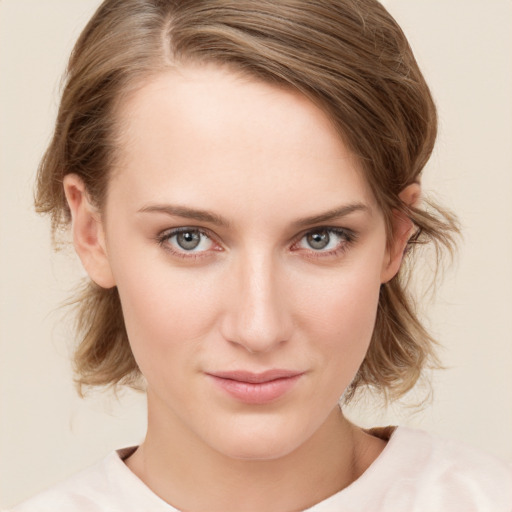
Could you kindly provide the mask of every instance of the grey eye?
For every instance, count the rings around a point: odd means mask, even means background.
[[[191,250],[196,249],[199,245],[201,241],[201,233],[194,231],[184,231],[176,234],[176,242],[179,246],[181,248],[185,250]]]
[[[320,230],[322,231],[313,232],[309,233],[306,237],[308,245],[312,248],[316,250],[323,249],[329,245],[330,240],[330,236],[328,230]]]

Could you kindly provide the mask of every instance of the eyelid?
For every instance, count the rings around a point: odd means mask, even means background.
[[[217,236],[207,229],[197,226],[181,226],[162,230],[155,238],[160,246],[171,254],[184,259],[192,259],[203,258],[211,256],[211,252],[219,252],[224,250],[222,246],[218,241]],[[318,258],[327,257],[339,254],[349,248],[358,238],[358,234],[351,229],[337,226],[326,226],[320,225],[303,231],[292,240],[291,251],[298,252],[308,253],[307,257],[312,258]],[[177,234],[188,231],[192,231],[197,232],[211,240],[214,247],[203,251],[189,251],[176,249],[170,244],[164,243]],[[343,239],[335,248],[327,251],[302,248],[296,248],[297,244],[306,236],[311,233],[319,232],[324,231],[335,234]]]
[[[351,239],[355,239],[357,236],[356,232],[351,229],[343,227],[337,226],[332,226],[320,225],[304,230],[293,238],[295,242],[301,240],[305,236],[309,234],[322,231],[326,231],[332,233]]]
[[[308,257],[317,258],[332,256],[348,249],[348,247],[356,241],[358,237],[358,234],[352,230],[347,228],[335,226],[315,226],[317,227],[310,228],[302,232],[295,239],[292,245],[292,250],[297,251],[303,251],[310,254]],[[304,237],[311,233],[319,232],[322,231],[326,231],[330,233],[334,233],[344,239],[336,248],[325,251],[312,249],[299,248],[293,249]]]
[[[160,246],[171,254],[186,259],[193,259],[207,257],[211,251],[218,251],[222,250],[221,246],[217,240],[217,238],[208,230],[204,228],[195,226],[178,226],[180,227],[169,228],[162,231],[155,237]],[[201,251],[191,251],[181,250],[176,248],[167,242],[173,237],[184,232],[197,232],[210,240],[215,247]]]

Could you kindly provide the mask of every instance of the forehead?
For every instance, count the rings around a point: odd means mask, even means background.
[[[374,202],[357,160],[344,144],[336,129],[322,110],[298,92],[259,81],[213,65],[184,67],[161,74],[151,79],[129,97],[120,107],[118,112],[121,129],[119,161],[111,181],[114,188],[129,183],[135,192],[152,196],[152,200],[166,200],[178,190],[185,201],[212,202],[212,196],[232,199],[234,193],[248,206],[253,203],[273,205],[276,199],[286,199],[291,203],[309,200],[312,209],[318,209],[318,201],[325,201],[327,205],[357,201]]]

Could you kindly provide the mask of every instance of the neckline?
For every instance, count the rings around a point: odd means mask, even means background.
[[[382,486],[383,480],[383,475],[389,475],[384,479],[392,478],[392,471],[381,471],[382,466],[388,465],[388,459],[392,457],[391,452],[396,452],[395,447],[405,427],[389,426],[385,427],[378,427],[362,430],[373,436],[386,441],[386,445],[378,456],[359,477],[346,487],[309,508],[303,512],[321,512],[340,499],[351,501],[356,500],[355,496],[361,492],[366,493],[369,487],[368,482],[375,478],[379,478],[379,485]],[[161,507],[163,512],[180,512],[156,494],[137,476],[131,471],[124,461],[135,452],[138,446],[131,446],[114,451],[109,457],[115,466],[116,472],[120,472],[125,478],[130,479],[132,484],[130,488],[137,494],[144,493],[147,500],[151,499]]]

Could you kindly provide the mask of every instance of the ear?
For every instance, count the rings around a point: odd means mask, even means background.
[[[111,288],[116,285],[111,270],[106,249],[105,236],[100,214],[90,201],[84,184],[81,178],[75,174],[69,174],[64,177],[63,183],[65,195],[71,212],[74,247],[86,271],[95,283],[104,288]]]
[[[413,222],[405,215],[401,211],[393,210],[392,231],[393,231],[381,277],[381,282],[384,283],[392,279],[398,272],[402,263],[408,241],[414,230]],[[418,204],[421,196],[421,187],[419,183],[413,183],[402,190],[399,196],[400,200],[405,204],[410,207],[414,206]]]

